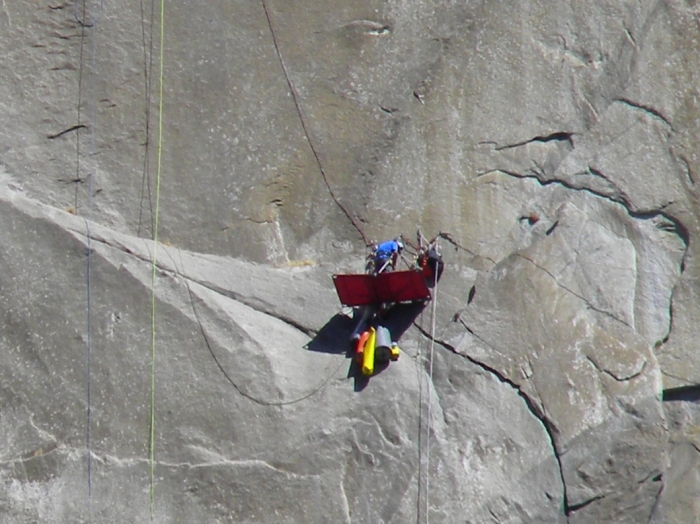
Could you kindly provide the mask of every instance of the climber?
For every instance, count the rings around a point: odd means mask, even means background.
[[[395,239],[383,242],[377,246],[373,253],[374,271],[375,274],[379,274],[385,272],[390,272],[394,269],[399,256],[403,250],[404,246],[401,235]]]
[[[436,241],[432,241],[427,247],[421,249],[417,257],[417,266],[421,269],[424,276],[429,287],[432,287],[440,278],[444,269],[444,264],[440,248]]]

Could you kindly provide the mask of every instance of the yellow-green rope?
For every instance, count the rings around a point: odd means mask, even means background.
[[[155,404],[156,370],[155,364],[156,360],[156,296],[157,262],[158,229],[162,160],[163,114],[164,43],[164,8],[165,0],[160,0],[160,49],[159,96],[158,138],[157,149],[157,165],[153,235],[152,278],[151,311],[151,326],[152,330],[151,345],[151,394],[149,456],[150,468],[150,509],[151,519],[153,519],[155,500]]]

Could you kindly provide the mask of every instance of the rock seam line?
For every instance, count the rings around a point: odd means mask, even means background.
[[[562,485],[562,508],[563,513],[567,518],[567,523],[571,511],[568,501],[567,487],[564,476],[560,453],[557,448],[554,436],[553,424],[546,415],[537,408],[535,403],[517,384],[495,369],[469,355],[460,353],[453,346],[446,342],[441,340],[435,340],[438,344],[451,353],[467,360],[496,378],[500,382],[509,386],[522,399],[530,413],[540,422],[548,438],[549,444],[552,450],[557,463],[559,475]],[[459,319],[459,321],[471,335],[489,347],[495,350],[491,345],[476,334],[470,327],[465,324],[463,320]],[[430,337],[430,334],[426,332],[418,326],[415,327],[426,337]]]

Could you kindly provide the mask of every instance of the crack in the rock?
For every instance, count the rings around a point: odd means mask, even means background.
[[[542,187],[555,184],[569,190],[584,192],[596,197],[602,198],[614,204],[620,205],[632,219],[649,220],[660,217],[666,220],[670,225],[664,229],[678,236],[684,244],[684,251],[680,262],[679,271],[682,276],[684,272],[689,251],[690,235],[688,228],[677,218],[666,210],[667,204],[660,209],[652,210],[642,210],[634,211],[629,198],[623,194],[618,197],[613,197],[584,186],[575,186],[568,182],[558,179],[543,179],[535,174],[530,175],[499,169],[493,169],[480,174],[479,176],[494,172],[499,172],[511,177],[535,179]],[[665,343],[670,337],[673,326],[673,298],[675,294],[676,287],[674,284],[669,301],[669,324],[668,331],[661,341]],[[588,171],[595,176],[600,176],[607,180],[604,174],[589,167]]]
[[[629,30],[625,25],[623,28],[626,36],[634,48],[637,49],[637,44],[634,38]]]
[[[660,369],[661,374],[666,377],[680,381],[686,383],[686,386],[682,386],[684,387],[689,386],[693,386],[693,384],[688,384],[689,381],[687,377],[680,376],[663,369]],[[678,360],[678,357],[672,354],[668,354],[667,356],[673,358],[674,360]]]
[[[655,470],[646,475],[643,479],[637,481],[638,488],[644,484],[650,481],[654,483],[660,483],[660,485],[656,492],[654,496],[654,500],[649,512],[649,517],[647,520],[647,524],[651,523],[653,519],[660,500],[660,496],[664,489],[663,473],[661,473],[657,470]]]
[[[625,204],[630,202],[630,197],[616,184],[606,175],[601,170],[589,165],[584,172],[574,174],[574,176],[579,175],[590,175],[603,180],[610,185],[616,196],[610,196],[610,198],[621,203],[629,209],[629,205]]]
[[[453,235],[447,232],[440,231],[438,234],[438,237],[442,238],[453,245],[455,248],[455,250],[462,250],[466,252],[473,257],[480,257],[483,259],[489,260],[491,262],[496,266],[498,262],[489,256],[487,255],[476,253],[468,248],[459,243],[457,240],[455,240]]]
[[[195,469],[211,467],[239,467],[260,466],[286,476],[291,476],[296,477],[300,476],[304,477],[307,476],[285,470],[274,466],[266,461],[258,459],[236,460],[222,459],[224,460],[213,462],[190,463],[188,462],[172,463],[160,461],[155,464],[162,467],[178,469],[181,468]]]
[[[258,219],[250,217],[247,217],[243,220],[251,222],[257,225],[264,225],[269,224],[273,222],[273,220],[267,219]]]
[[[278,320],[299,331],[310,338],[316,335],[317,331],[298,322],[289,316],[274,312],[268,309],[258,307],[253,301],[247,300],[239,294],[233,291],[222,288],[218,286],[213,286],[204,282],[201,282],[176,271],[175,274],[186,280],[193,282],[215,293],[245,305],[259,313],[269,316]]]
[[[548,135],[538,136],[516,143],[498,146],[496,142],[489,141],[485,142],[480,142],[480,144],[493,144],[494,148],[494,151],[500,151],[525,146],[532,143],[564,142],[567,142],[572,149],[574,147],[573,140],[574,132],[555,132]]]
[[[569,508],[567,488],[564,475],[560,452],[557,448],[555,436],[558,431],[555,424],[544,411],[544,406],[541,410],[538,405],[526,394],[518,384],[496,369],[483,362],[480,361],[468,354],[459,353],[456,348],[447,342],[442,340],[432,339],[438,344],[453,354],[465,359],[495,377],[498,381],[511,387],[523,401],[530,412],[540,423],[544,429],[549,441],[550,446],[552,450],[557,463],[563,492],[562,501],[562,510],[568,521],[569,512]],[[477,334],[461,319],[458,320],[466,330],[473,336],[492,350],[497,351],[492,345]],[[416,327],[426,338],[431,339],[431,335],[419,326],[414,324]]]
[[[661,473],[657,470],[653,470],[644,477],[636,482],[639,485],[641,485],[651,480],[651,481],[656,482],[661,481],[663,477],[663,473]]]
[[[676,155],[672,148],[671,153],[676,159],[681,161],[684,165],[686,177],[689,183],[694,186],[695,184],[695,180],[691,168],[690,163],[684,155]]]
[[[599,500],[604,499],[607,495],[601,494],[602,495],[597,495],[578,503],[569,506],[569,511],[566,516],[568,516],[582,509]]]
[[[56,436],[45,430],[36,425],[34,418],[34,414],[28,414],[29,423],[37,432],[39,436],[45,439],[50,442],[50,446],[55,445],[58,441]]]
[[[689,162],[685,155],[677,153],[674,146],[670,145],[668,148],[669,154],[674,161],[681,166],[684,175],[687,182],[690,186],[695,186],[695,179]]]
[[[250,308],[259,313],[269,316],[278,320],[301,332],[307,336],[312,337],[317,334],[317,331],[307,326],[301,324],[292,318],[285,315],[279,314],[265,308],[261,308],[255,301],[249,300],[235,292],[197,280],[182,273],[177,268],[173,269],[163,266],[157,260],[156,267],[159,271],[179,276],[185,280],[195,283],[213,292],[242,304]],[[112,244],[108,240],[94,237],[91,237],[91,240],[98,242],[111,248],[131,256],[141,261],[149,264],[153,263],[152,259],[132,251],[128,248]],[[84,236],[85,232],[78,230],[73,231]],[[166,253],[172,258],[172,257],[166,248]]]
[[[662,209],[640,210],[633,210],[630,199],[622,193],[618,198],[584,186],[577,186],[561,179],[541,179],[536,173],[530,174],[524,174],[512,171],[497,168],[488,170],[480,173],[476,176],[484,176],[491,173],[498,172],[515,178],[526,179],[532,179],[538,182],[543,187],[550,185],[557,185],[570,190],[587,193],[593,196],[604,199],[615,204],[622,206],[630,217],[642,220],[646,220],[661,216],[670,222],[673,226],[672,232],[680,237],[687,249],[689,242],[689,232],[685,225],[677,218],[665,210],[665,205]],[[600,171],[589,168],[587,171],[596,176],[600,176],[609,181]]]
[[[27,453],[21,456],[0,461],[0,466],[13,466],[17,464],[23,464],[55,454],[61,451],[61,447],[56,442],[49,446],[46,446],[47,450],[44,450],[44,446],[42,446],[33,452]]]
[[[612,313],[599,308],[591,304],[589,300],[559,282],[555,276],[545,267],[541,266],[531,259],[521,253],[515,253],[513,254],[529,262],[537,268],[541,270],[545,273],[561,288],[584,302],[588,308],[609,317],[614,320],[628,327],[633,329],[631,325],[623,320],[618,318]]]
[[[87,127],[86,125],[82,124],[78,124],[70,127],[54,134],[50,134],[45,138],[52,140],[62,136],[68,133],[82,129],[86,129]]]
[[[661,496],[664,490],[664,485],[663,480],[660,486],[656,493],[654,498],[654,502],[652,505],[651,510],[649,514],[649,519],[647,520],[647,524],[651,524],[652,523],[659,504],[660,502]]]
[[[244,391],[228,373],[218,358],[215,352],[207,334],[195,305],[193,293],[190,286],[188,278],[183,276],[190,300],[190,303],[201,333],[207,347],[212,357],[222,374],[240,395],[261,406],[270,407],[280,407],[292,405],[308,399],[322,390],[344,364],[344,360],[334,369],[315,387],[305,394],[291,400],[273,401],[264,400]],[[170,253],[166,251],[176,269],[177,274],[181,274],[174,259]],[[179,250],[181,264],[183,264],[180,251]]]
[[[309,392],[295,399],[283,401],[269,401],[258,398],[246,392],[233,380],[217,357],[194,304],[194,298],[189,283],[194,282],[204,288],[245,305],[258,312],[275,318],[285,323],[309,336],[316,333],[314,330],[301,325],[292,319],[282,316],[260,309],[240,298],[233,292],[216,288],[195,280],[187,276],[179,270],[175,261],[169,251],[165,249],[172,262],[175,269],[166,268],[156,262],[156,268],[162,272],[179,276],[184,280],[191,302],[196,321],[209,351],[217,366],[225,378],[240,395],[259,405],[267,407],[279,407],[291,405],[308,399],[321,391],[336,374],[345,363],[344,358],[321,382]],[[152,264],[152,259],[133,252],[129,248],[113,245],[107,239],[91,237],[91,239],[118,251],[131,256],[145,263]],[[86,232],[79,229],[70,229],[75,233],[86,237]]]
[[[627,376],[619,376],[609,370],[605,368],[600,366],[595,360],[588,355],[585,355],[586,358],[598,372],[605,374],[609,376],[618,382],[625,382],[630,381],[640,376],[644,371],[647,364],[646,359],[639,370]]]
[[[556,228],[559,224],[559,220],[557,220],[546,230],[545,235],[547,236],[551,235]]]
[[[663,122],[672,131],[674,130],[673,126],[669,119],[665,116],[658,110],[650,106],[645,105],[631,100],[626,98],[617,98],[612,101],[617,102],[625,105],[636,110],[640,110],[650,115],[654,118]]]
[[[393,447],[398,447],[402,444],[398,444],[388,437],[385,430],[379,421],[376,415],[375,415],[370,412],[369,416],[373,420],[379,434],[383,441],[389,445]]]
[[[599,170],[589,167],[587,173],[605,180],[618,191],[619,196],[611,196],[584,186],[577,187],[566,181],[557,179],[546,179],[543,169],[539,175],[535,171],[530,175],[499,169],[491,170],[477,175],[482,176],[488,173],[499,172],[509,176],[520,178],[533,178],[542,186],[557,184],[567,189],[585,192],[623,207],[629,216],[636,219],[647,220],[659,217],[664,218],[670,225],[663,228],[677,235],[683,243],[685,248],[680,265],[680,273],[684,273],[690,238],[689,231],[681,221],[666,210],[669,204],[663,206],[659,209],[651,210],[633,210],[630,198],[621,191]],[[560,457],[557,451],[553,434],[550,430],[548,424],[548,419],[544,417],[540,418],[538,412],[517,385],[510,383],[526,401],[534,416],[538,416],[550,436],[552,447],[559,463],[564,491],[564,512],[568,520],[570,514],[593,502],[595,498],[588,501],[583,505],[581,503],[569,506],[567,494]],[[498,378],[508,382],[501,374],[470,357],[466,357],[475,364],[491,372]],[[482,339],[460,319],[465,328],[469,332],[488,347],[493,347]],[[675,400],[672,391],[664,390],[664,400]],[[670,126],[668,120],[659,113],[655,115]],[[638,373],[626,378],[631,379],[643,372],[647,362]],[[664,340],[669,338],[673,323],[669,321],[669,332]],[[603,370],[616,380],[621,379],[608,371]],[[693,400],[700,400],[700,393],[693,391],[696,396]],[[654,114],[649,108],[639,107],[637,108],[647,110]],[[675,285],[671,295],[671,305],[675,289]],[[686,389],[683,395],[689,395]],[[672,319],[672,308],[670,314]],[[608,314],[602,310],[601,313]]]
[[[306,475],[287,470],[276,466],[265,460],[259,459],[229,459],[216,453],[212,453],[207,450],[198,446],[187,446],[192,448],[202,450],[206,452],[210,455],[216,455],[216,460],[197,462],[169,462],[162,460],[156,460],[155,465],[157,466],[176,469],[181,468],[193,469],[211,467],[242,467],[259,466],[273,471],[282,475],[307,477],[308,476],[314,477],[317,475]],[[91,457],[95,460],[105,465],[113,464],[119,467],[128,467],[146,464],[150,464],[150,459],[146,457],[121,457],[107,453],[98,453],[90,451]],[[57,450],[69,456],[72,454],[82,454],[86,452],[83,448],[76,448],[71,446],[61,445]]]

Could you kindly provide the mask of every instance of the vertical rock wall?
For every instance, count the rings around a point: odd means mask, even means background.
[[[165,2],[126,0],[43,0],[0,5],[0,212],[1,228],[0,436],[0,510],[7,522],[417,522],[697,523],[698,401],[700,370],[694,350],[698,309],[696,271],[700,9],[693,1],[426,1],[418,0]],[[441,231],[447,270],[427,308],[398,308],[389,320],[403,350],[402,358],[365,383],[348,376],[347,336],[353,325],[331,289],[333,272],[362,271],[365,243],[403,234],[410,239],[418,227],[428,236]],[[157,215],[159,246],[152,243]]]

